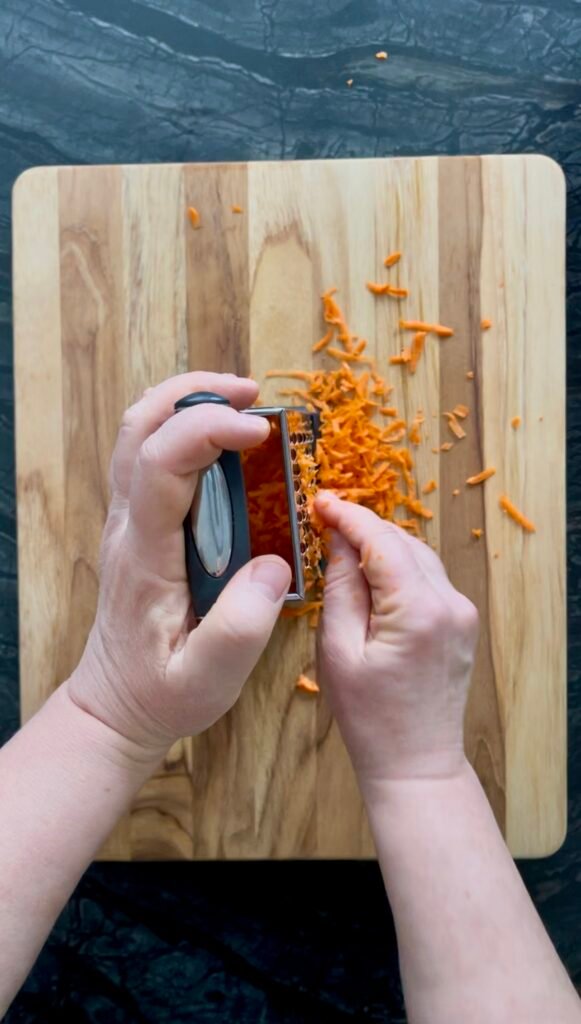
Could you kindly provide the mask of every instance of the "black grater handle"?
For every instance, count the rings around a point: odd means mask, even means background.
[[[249,529],[242,461],[238,452],[223,451],[215,464],[204,471],[205,479],[201,475],[194,500],[183,525],[184,531],[186,567],[194,611],[197,618],[201,619],[206,615],[228,582],[251,557]],[[204,523],[204,512],[208,510],[208,502],[204,502],[204,494],[215,509],[220,505],[224,517],[224,535],[231,529],[231,544],[227,546],[227,565],[209,567],[208,555],[200,552],[202,531],[212,524],[208,521]],[[203,404],[230,405],[228,399],[215,393],[202,391],[186,395],[174,404],[175,412]]]

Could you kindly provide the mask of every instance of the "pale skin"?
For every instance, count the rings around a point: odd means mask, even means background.
[[[222,448],[238,450],[260,443],[269,428],[261,419],[238,412],[255,401],[255,383],[228,375],[185,374],[149,390],[124,418],[111,466],[111,505],[102,545],[100,597],[96,619],[79,667],[0,753],[0,1017],[26,977],[67,897],[132,798],[178,738],[205,730],[232,706],[271,634],[290,583],[290,569],[279,559],[269,556],[251,562],[235,577],[205,620],[195,627],[184,566],[182,523],[192,500],[199,471],[214,461]],[[319,645],[319,678],[336,716],[368,810],[384,880],[396,922],[407,1011],[412,1024],[581,1022],[580,1004],[507,851],[480,786],[463,754],[462,723],[477,631],[474,607],[452,587],[437,556],[426,546],[364,510],[323,493],[316,504],[331,533],[331,551]],[[172,416],[174,401],[193,390],[213,390],[228,396],[233,407],[197,407]]]

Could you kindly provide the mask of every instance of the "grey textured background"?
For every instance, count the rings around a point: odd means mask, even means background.
[[[2,0],[0,11],[0,739],[5,739],[17,728],[17,617],[10,284],[10,187],[26,167],[44,164],[306,158],[406,154],[544,152],[563,164],[568,181],[568,377],[570,676],[570,822],[566,845],[554,858],[521,865],[526,883],[576,983],[581,988],[581,952],[576,932],[580,906],[581,724],[580,643],[581,483],[580,227],[581,215],[580,86],[581,3],[575,0],[517,3],[506,0],[209,0]],[[242,1024],[404,1020],[392,923],[375,865],[290,863],[258,865],[100,865],[90,870],[63,914],[41,958],[7,1018],[9,1022],[234,1022]],[[379,47],[389,50],[390,60],[378,64],[372,56]]]

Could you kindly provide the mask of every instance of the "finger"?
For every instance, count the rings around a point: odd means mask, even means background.
[[[336,530],[329,530],[329,558],[325,574],[325,592],[321,635],[322,643],[331,650],[340,648],[346,636],[355,655],[363,650],[368,628],[370,608],[370,600],[369,589],[364,575],[360,567],[360,557],[358,551]]]
[[[330,492],[323,492],[316,498],[316,509],[327,525],[337,530],[358,552],[361,566],[371,589],[383,590],[408,583],[411,573],[417,575],[418,565],[405,540],[405,532],[393,524],[383,520],[370,510],[358,505],[339,499]]]
[[[200,731],[210,725],[233,704],[267,644],[278,617],[291,582],[291,570],[283,560],[275,556],[263,556],[246,564],[228,584],[206,617],[190,635],[184,647],[175,657],[171,670],[175,678],[184,680],[196,703],[196,721],[200,723]]]
[[[129,494],[132,470],[140,448],[144,441],[168,419],[174,415],[174,403],[185,395],[198,391],[210,391],[227,397],[234,408],[240,409],[251,406],[258,394],[258,387],[254,381],[231,374],[221,374],[195,371],[172,377],[151,388],[147,389],[142,398],[129,408],[124,415],[111,461],[110,480],[112,493],[118,498],[127,499]]]
[[[128,535],[134,549],[142,561],[157,572],[165,561],[168,573],[179,569],[178,578],[183,577],[183,548],[182,525],[191,505],[198,478],[198,472],[213,463],[224,449],[235,451],[255,446],[268,437],[269,423],[263,417],[240,413],[229,407],[213,405],[205,405],[185,409],[165,422],[144,441],[136,460],[129,498]],[[164,578],[174,578],[163,572]]]

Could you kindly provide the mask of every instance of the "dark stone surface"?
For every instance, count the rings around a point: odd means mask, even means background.
[[[581,902],[577,884],[581,861],[581,354],[580,350],[581,218],[580,72],[581,3],[571,0],[331,0],[1,0],[0,27],[0,738],[6,739],[17,726],[17,630],[12,368],[10,314],[10,184],[28,166],[47,164],[540,151],[557,159],[566,170],[569,192],[568,264],[569,342],[568,366],[570,679],[570,816],[567,843],[553,858],[521,865],[526,884],[576,983],[581,987],[581,950],[576,933]],[[343,1021],[403,1022],[393,929],[375,864],[277,863],[264,865],[102,865],[91,868],[63,914],[42,956],[7,1018],[9,1022],[216,1022],[298,1024]],[[372,59],[378,47],[390,51],[387,63]]]

